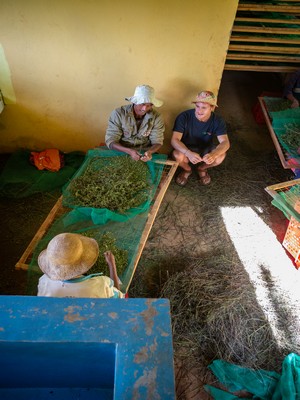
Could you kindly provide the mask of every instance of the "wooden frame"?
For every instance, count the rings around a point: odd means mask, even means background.
[[[263,97],[258,97],[259,102],[261,106],[266,123],[270,134],[276,149],[281,162],[283,167],[286,169],[300,168],[300,164],[296,164],[287,159],[288,155],[284,150],[280,144],[272,126],[271,119],[269,115],[264,100],[263,102]]]
[[[287,73],[296,71],[298,68],[296,64],[300,62],[297,56],[300,50],[300,40],[299,36],[300,18],[300,5],[298,1],[290,0],[282,2],[270,2],[262,0],[258,2],[247,2],[247,0],[239,2],[236,15],[232,29],[229,46],[226,59],[225,70],[234,70],[247,71]],[[237,50],[239,54],[235,53]]]
[[[249,61],[280,62],[287,62],[300,64],[300,57],[290,56],[273,55],[252,53],[250,54],[231,53],[227,55],[227,60],[245,60]]]
[[[127,291],[128,289],[136,269],[143,250],[158,212],[159,208],[170,183],[175,173],[178,166],[177,162],[170,160],[154,162],[162,164],[169,167],[167,173],[162,175],[161,183],[158,187],[153,200],[153,204],[150,209],[147,221],[142,234],[139,246],[134,264],[132,276],[127,286]],[[16,262],[15,268],[27,271],[29,266],[28,261],[38,243],[46,233],[48,229],[55,219],[57,215],[68,209],[62,206],[62,195],[57,201],[40,227],[17,263]]]
[[[279,192],[285,189],[289,189],[291,187],[295,185],[300,184],[300,178],[289,181],[287,181],[280,183],[268,186],[265,189],[267,193],[271,195],[274,199],[277,197],[278,192]]]
[[[256,42],[269,43],[273,43],[278,44],[276,43],[284,44],[282,43],[293,44],[300,44],[300,39],[298,38],[281,37],[281,38],[274,37],[256,36],[248,35],[250,36],[232,35],[230,39],[231,42],[235,41],[242,42]]]
[[[287,181],[272,185],[268,186],[265,188],[268,193],[272,195],[273,198],[277,193],[278,191],[282,189],[286,189],[300,183],[300,178],[289,181]]]
[[[162,187],[160,189],[157,193],[153,206],[151,207],[147,222],[143,231],[140,242],[136,258],[134,263],[133,272],[129,281],[127,285],[126,292],[130,285],[137,267],[145,245],[156,217],[160,206],[165,194],[174,175],[178,166],[178,162],[166,160],[165,164],[171,166],[170,170],[165,178],[162,183]]]
[[[246,26],[234,25],[232,29],[232,32],[245,32],[254,33],[273,34],[277,34],[284,35],[282,34],[293,35],[298,35],[299,33],[299,28],[293,28],[273,27],[268,27],[260,26],[262,27],[252,26]]]
[[[226,63],[224,67],[224,70],[232,70],[245,71],[266,72],[276,72],[289,73],[297,71],[299,68],[295,67],[297,66],[292,67],[288,66],[270,66],[250,65],[243,65]]]
[[[285,210],[286,213],[294,218],[298,221],[300,221],[300,216],[299,211],[300,213],[299,202],[300,198],[299,197],[294,195],[286,196],[289,200],[293,200],[292,202],[283,201],[279,201],[282,200],[278,196],[279,192],[283,192],[281,191],[287,192],[292,186],[299,185],[300,183],[300,179],[295,179],[293,180],[284,182],[268,186],[265,189],[266,192],[274,198],[272,199],[277,199],[280,203],[281,208]],[[293,202],[293,206],[290,204]]]
[[[58,212],[62,211],[63,208],[62,203],[62,197],[61,195],[38,230],[33,238],[29,244],[19,260],[15,265],[15,269],[27,270],[28,266],[27,262],[29,258],[33,252],[36,246],[39,241],[45,234],[52,223]]]
[[[290,47],[266,46],[262,46],[243,44],[230,44],[228,50],[231,51],[250,52],[254,52],[258,53],[260,52],[264,54],[267,53],[278,53],[295,55],[300,54],[300,48]]]
[[[300,6],[296,5],[292,5],[293,2],[299,2],[296,0],[287,0],[286,2],[290,1],[291,5],[287,5],[279,4],[276,5],[272,4],[255,4],[251,3],[247,4],[243,3],[239,3],[237,10],[241,11],[272,12],[287,13],[291,13],[294,15],[298,15],[300,12]]]
[[[300,23],[300,21],[298,18],[288,19],[283,19],[277,18],[279,19],[273,18],[267,18],[257,17],[253,16],[255,17],[236,17],[235,20],[237,22],[263,22],[277,24],[284,24],[286,25],[291,24],[296,25]]]

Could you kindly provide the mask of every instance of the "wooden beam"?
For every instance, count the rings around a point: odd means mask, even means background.
[[[292,28],[272,27],[264,27],[262,26],[260,27],[240,25],[234,25],[232,29],[233,32],[250,32],[254,33],[273,34],[281,34],[279,35],[286,34],[299,35],[299,28]]]
[[[291,24],[295,25],[300,24],[300,19],[298,18],[289,18],[285,19],[277,18],[279,19],[270,18],[266,18],[256,17],[254,14],[253,17],[237,17],[236,16],[235,21],[240,22],[259,22],[257,23],[263,22],[275,24],[287,24],[285,25]]]
[[[294,63],[299,63],[300,65],[300,57],[293,57],[289,56],[289,57],[277,55],[272,55],[250,54],[245,54],[228,53],[226,59],[227,60],[243,60],[260,61],[273,62]]]
[[[226,63],[223,70],[247,71],[262,72],[281,72],[288,73],[297,71],[299,68],[295,66],[296,67],[286,66],[269,66],[249,65],[230,64]]]
[[[291,13],[295,15],[300,12],[300,6],[296,5],[292,5],[276,4],[278,5],[270,4],[245,4],[239,3],[238,6],[237,11],[257,11],[270,12]]]
[[[28,258],[32,255],[33,251],[38,243],[44,235],[53,221],[58,212],[62,209],[62,197],[61,195],[53,207],[45,220],[40,227],[22,255],[18,262],[16,263],[15,268],[18,269],[27,270],[28,268]]]
[[[294,54],[292,55],[300,54],[300,47],[286,47],[270,46],[258,45],[236,44],[230,44],[228,50],[231,51],[255,52],[270,53],[292,54]]]
[[[231,35],[230,42],[234,41],[245,42],[254,42],[275,43],[281,43],[296,44],[300,44],[300,37],[299,39],[295,39],[276,37],[255,36],[251,36],[241,35],[243,36],[237,35]]]

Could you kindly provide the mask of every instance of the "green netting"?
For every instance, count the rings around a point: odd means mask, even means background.
[[[299,163],[300,161],[300,156],[298,152],[300,149],[300,118],[274,118],[272,121],[272,125],[279,142],[283,148],[292,157]]]
[[[123,293],[127,292],[133,275],[137,258],[140,252],[140,243],[148,219],[149,209],[153,202],[163,171],[167,155],[153,155],[153,160],[146,163],[141,162],[147,170],[147,175],[150,184],[147,190],[147,200],[139,207],[132,208],[122,213],[104,208],[102,209],[96,209],[92,207],[76,207],[71,211],[65,210],[64,214],[56,219],[53,223],[45,236],[38,242],[31,259],[28,271],[28,284],[27,291],[29,295],[36,295],[38,280],[42,274],[37,263],[38,256],[42,250],[46,248],[50,240],[59,233],[67,232],[80,233],[96,239],[99,245],[100,251],[100,255],[97,264],[97,269],[93,268],[93,272],[100,272],[107,274],[103,260],[103,251],[110,250],[115,254],[117,269],[121,282],[121,289]],[[100,161],[104,163],[104,168],[111,165],[111,162],[119,157],[129,157],[122,153],[104,149],[98,149],[89,151],[82,166],[72,179],[70,183],[64,188],[63,192],[63,203],[68,206],[72,203],[73,197],[69,195],[69,187],[75,179],[83,174],[90,162],[96,157],[101,159]],[[108,241],[103,240],[104,235],[109,237]],[[126,176],[121,176],[121,179],[126,179]],[[135,165],[139,162],[134,161]],[[102,170],[97,171],[101,174]],[[64,199],[65,195],[68,199]]]
[[[280,97],[270,97],[267,96],[263,97],[263,100],[269,113],[271,114],[271,112],[276,112],[285,110],[290,109],[291,101]]]
[[[35,166],[30,163],[31,150],[18,150],[12,154],[6,163],[0,177],[0,196],[14,198],[23,198],[38,193],[50,191],[64,186],[81,165],[84,159],[84,153],[72,152],[64,155],[64,166],[57,172],[53,172],[45,170],[38,170]]]
[[[135,262],[138,253],[142,234],[148,219],[148,212],[144,212],[136,215],[126,221],[122,222],[110,221],[105,224],[99,225],[95,225],[91,219],[79,220],[72,224],[68,224],[68,213],[58,218],[52,225],[47,233],[38,243],[32,256],[28,270],[28,274],[27,295],[36,295],[38,280],[42,273],[38,266],[37,259],[41,251],[46,248],[50,240],[59,233],[67,232],[83,234],[96,239],[99,245],[100,252],[99,257],[100,265],[98,270],[93,269],[92,272],[101,272],[107,276],[108,270],[100,266],[104,264],[103,259],[103,252],[110,249],[115,255],[118,274],[121,281],[121,290],[124,294],[127,292],[134,272]],[[109,235],[110,238],[108,246],[103,246],[103,235]],[[127,259],[124,265],[124,256]]]
[[[296,184],[288,188],[286,188],[277,192],[272,202],[273,205],[283,212],[285,216],[289,219],[293,217],[300,222],[300,215],[298,211],[300,211],[299,205],[300,191],[300,184]]]
[[[160,180],[164,166],[163,162],[168,156],[159,154],[154,154],[152,160],[146,163],[132,160],[129,156],[123,153],[104,148],[91,150],[87,153],[85,161],[73,178],[70,183],[63,188],[63,206],[75,209],[68,215],[68,223],[71,224],[79,220],[83,220],[91,218],[96,225],[105,223],[110,220],[119,221],[124,221],[148,210],[150,206]],[[89,181],[78,181],[83,177],[88,176]],[[117,208],[122,202],[122,209]]]
[[[269,112],[272,118],[276,119],[287,118],[299,118],[300,120],[300,109],[299,107],[297,108],[290,108],[284,109],[281,111],[275,111]]]

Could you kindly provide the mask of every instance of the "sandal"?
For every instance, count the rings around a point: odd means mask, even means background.
[[[199,172],[198,171],[199,179],[199,180],[202,185],[206,185],[210,184],[211,180],[211,178],[207,171],[207,170]],[[204,173],[204,175],[200,175],[200,173]]]
[[[187,183],[188,179],[191,174],[191,172],[190,172],[182,171],[184,172],[180,172],[175,181],[179,186],[185,186]]]

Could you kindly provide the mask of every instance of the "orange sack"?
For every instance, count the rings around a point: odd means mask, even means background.
[[[42,170],[46,169],[50,171],[55,172],[59,171],[62,166],[61,157],[60,153],[58,149],[46,149],[46,150],[39,152],[31,152],[31,162],[40,170]]]

